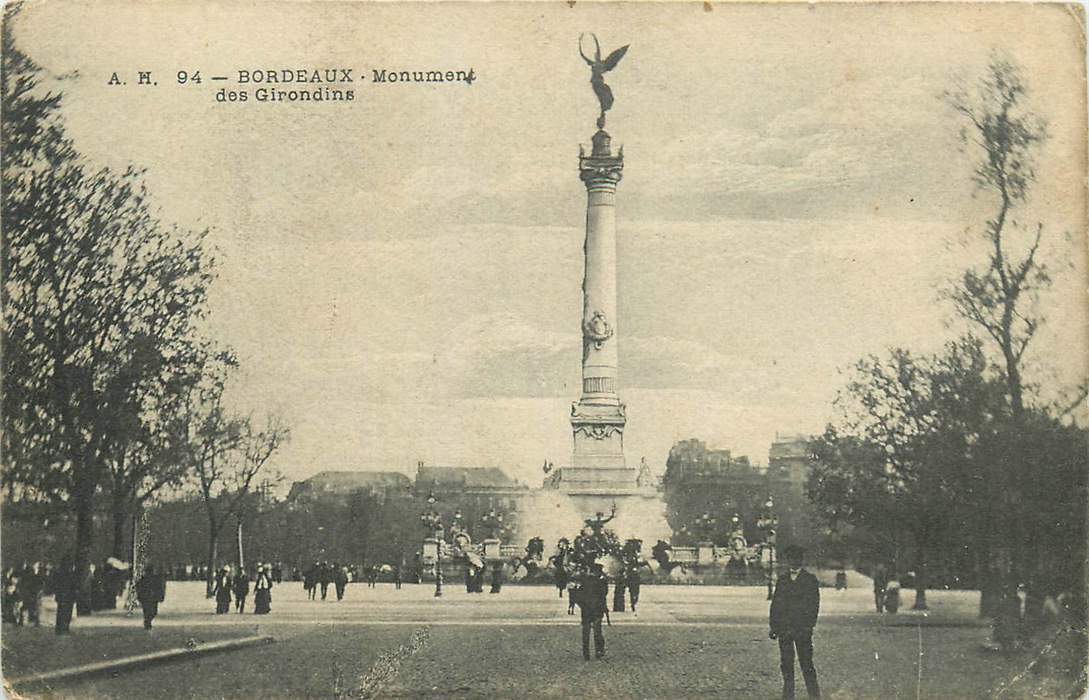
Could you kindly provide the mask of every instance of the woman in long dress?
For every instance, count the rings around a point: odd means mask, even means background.
[[[255,614],[266,614],[270,612],[271,606],[271,594],[272,580],[267,567],[263,563],[257,566],[257,574],[254,582],[255,602]]]

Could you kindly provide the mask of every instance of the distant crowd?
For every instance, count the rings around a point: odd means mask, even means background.
[[[28,562],[19,567],[9,567],[3,571],[3,591],[0,606],[3,621],[19,625],[29,622],[35,625],[40,625],[40,607],[43,596],[72,596],[76,615],[89,615],[96,611],[116,608],[118,598],[126,587],[129,577],[127,567],[112,559],[108,559],[100,565],[90,564],[81,582],[77,582],[71,563],[66,563],[56,566],[50,563]]]
[[[210,568],[205,564],[179,563],[172,565],[167,565],[163,572],[166,580],[183,581],[205,581],[209,579]],[[280,583],[284,580],[286,570],[283,564],[279,562],[267,563],[268,573],[274,583]],[[298,570],[294,569],[295,576],[293,580],[298,580]]]
[[[366,580],[368,587],[374,588],[382,575],[392,576],[396,589],[400,589],[404,580],[402,566],[377,565],[360,569],[353,565],[341,565],[337,562],[315,562],[301,573],[301,579],[309,600],[317,600],[320,591],[320,599],[326,601],[330,584],[334,586],[337,601],[342,600],[348,583]]]

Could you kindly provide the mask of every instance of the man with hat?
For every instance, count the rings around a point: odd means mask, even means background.
[[[582,637],[582,649],[584,658],[587,662],[591,659],[589,641],[592,628],[594,641],[595,656],[599,659],[605,656],[605,641],[602,630],[602,619],[607,613],[608,580],[604,572],[602,562],[592,561],[587,572],[583,576],[577,601],[581,611]]]
[[[777,581],[770,609],[770,639],[778,640],[780,651],[780,664],[783,680],[783,691],[782,696],[785,700],[794,698],[794,661],[796,653],[808,693],[810,698],[820,698],[820,692],[813,657],[812,633],[817,620],[819,609],[819,589],[816,577],[803,568],[804,551],[800,547],[792,546],[785,549],[784,556],[789,568]]]
[[[158,612],[158,604],[164,601],[166,584],[164,576],[156,572],[153,564],[149,564],[135,584],[136,597],[142,608],[144,621],[144,629],[152,630],[152,622]]]
[[[244,569],[240,567],[238,572],[235,576],[232,583],[236,612],[240,614],[244,613],[245,605],[250,589],[250,580]]]

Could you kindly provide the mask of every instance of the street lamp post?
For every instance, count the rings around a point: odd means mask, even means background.
[[[778,518],[774,511],[773,497],[769,496],[757,523],[757,527],[763,532],[768,553],[767,592],[767,600],[771,600],[773,596],[776,533],[778,525]]]
[[[444,530],[439,513],[435,510],[436,498],[432,491],[427,498],[428,509],[420,515],[421,523],[430,531],[437,542],[434,568],[436,585],[434,597],[442,597],[443,576],[441,564],[444,539]]]

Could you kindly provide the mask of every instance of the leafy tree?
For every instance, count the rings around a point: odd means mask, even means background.
[[[1045,536],[1033,515],[1023,511],[1030,500],[1024,490],[1038,483],[1032,479],[1039,454],[1029,449],[1030,435],[1040,430],[1041,421],[1073,416],[1083,409],[1089,386],[1084,381],[1077,389],[1068,391],[1056,405],[1033,408],[1027,394],[1031,385],[1024,377],[1025,355],[1045,317],[1039,306],[1040,293],[1050,285],[1050,275],[1038,252],[1045,233],[1043,222],[1029,223],[1024,212],[1036,179],[1035,164],[1048,137],[1045,123],[1028,108],[1028,90],[1017,65],[995,56],[973,90],[962,90],[945,96],[949,105],[966,120],[961,140],[979,155],[974,177],[977,190],[992,201],[995,213],[983,224],[982,235],[987,251],[982,261],[964,272],[944,293],[959,315],[980,330],[999,352],[997,365],[1006,386],[1007,434],[1023,438],[1011,440],[988,465],[986,539],[980,544],[989,568],[981,602],[981,613],[994,613],[1000,586],[1007,577],[1023,582],[1038,580],[1040,543]],[[1039,594],[1029,584],[1029,615],[1041,608]]]
[[[971,338],[948,344],[943,354],[921,358],[895,348],[886,359],[868,358],[856,363],[854,377],[836,401],[843,413],[838,425],[831,425],[813,447],[817,460],[808,484],[810,498],[833,524],[841,520],[880,533],[894,543],[900,530],[911,535],[910,563],[916,574],[916,608],[925,609],[928,562],[960,516],[967,514],[973,531],[977,531],[974,515],[987,496],[978,494],[982,468],[973,448],[991,429],[998,392],[986,376],[987,363],[979,343]]]
[[[167,373],[201,315],[211,267],[202,250],[203,236],[166,227],[153,214],[138,170],[130,169],[120,175],[90,168],[66,138],[57,112],[61,95],[40,92],[40,69],[12,45],[12,13],[7,12],[4,25],[2,146],[5,154],[3,177],[2,248],[4,343],[3,401],[5,482],[38,497],[64,501],[76,516],[74,561],[77,573],[86,571],[93,534],[94,497],[105,476],[111,456],[125,449],[145,415],[141,405],[142,388]]]
[[[126,554],[125,524],[128,518],[166,488],[181,486],[191,471],[185,457],[185,432],[184,409],[189,387],[199,380],[200,367],[194,364],[196,354],[190,350],[177,353],[168,371],[148,377],[135,393],[140,415],[131,415],[126,440],[118,442],[107,458],[107,488],[109,492],[113,529],[112,553],[123,560]]]

